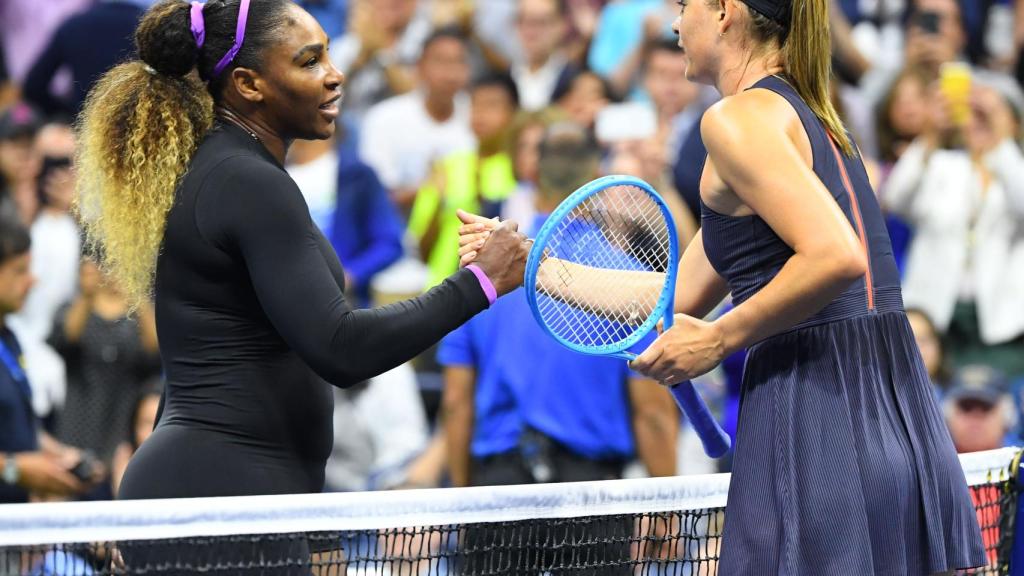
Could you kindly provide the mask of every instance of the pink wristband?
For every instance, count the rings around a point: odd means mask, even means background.
[[[490,306],[497,300],[497,294],[493,284],[484,271],[475,264],[471,264],[465,267],[474,273],[480,284],[487,298]]]

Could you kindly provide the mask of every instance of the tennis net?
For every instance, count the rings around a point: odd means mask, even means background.
[[[573,574],[665,576],[716,576],[723,527],[728,518],[726,503],[729,475],[713,475],[566,484],[379,492],[142,501],[32,504],[0,506],[0,574],[59,575],[154,574],[285,574],[354,576],[539,575]],[[983,529],[990,565],[974,574],[1006,574],[1012,554],[1019,491],[1016,476],[1019,450],[1005,449],[960,457]]]

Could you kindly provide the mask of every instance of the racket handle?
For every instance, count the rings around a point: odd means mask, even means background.
[[[706,454],[713,458],[720,458],[728,451],[731,445],[731,439],[723,430],[710,412],[706,404],[694,387],[691,381],[687,380],[670,387],[673,397],[690,422],[697,433],[702,443]]]

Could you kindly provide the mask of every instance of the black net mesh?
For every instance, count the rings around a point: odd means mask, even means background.
[[[2,574],[144,574],[331,575],[378,574],[391,576],[588,574],[603,575],[715,575],[725,509],[706,509],[693,511],[533,520],[367,531],[245,535],[17,547],[6,549]]]
[[[672,511],[551,518],[551,513],[537,513],[534,519],[497,522],[463,522],[402,528],[179,537],[162,539],[103,539],[101,528],[89,542],[0,546],[0,575],[206,574],[236,575],[438,576],[459,575],[550,576],[563,575],[717,576],[723,528],[728,519],[727,507]],[[975,479],[969,488],[983,533],[989,565],[963,574],[1009,574],[1020,488],[1010,466]],[[640,489],[636,500],[643,505],[651,493]],[[432,491],[477,497],[488,494],[451,491]],[[4,538],[4,512],[0,506],[0,538]],[[558,488],[572,493],[574,486],[566,483]],[[437,512],[427,503],[425,513]],[[144,502],[117,504],[145,506]]]

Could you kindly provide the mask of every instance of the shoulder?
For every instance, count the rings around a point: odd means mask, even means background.
[[[202,181],[198,184],[197,213],[201,222],[224,223],[233,222],[237,224],[274,219],[284,220],[288,214],[307,211],[300,189],[285,171],[266,159],[254,153],[239,151],[210,165]]]
[[[242,191],[247,195],[259,194],[262,190],[277,189],[283,187],[297,187],[286,171],[254,152],[245,150],[234,150],[223,153],[198,154],[186,178],[196,178],[191,185],[203,195],[207,195],[211,191],[217,191],[219,195],[225,192],[232,196]]]
[[[723,99],[710,107],[702,118],[700,128],[702,138],[710,153],[721,152],[730,152],[749,147],[750,143],[761,140],[771,139],[773,135],[783,139],[786,135],[787,127],[796,115],[795,111],[785,98],[778,94],[769,90],[757,89],[739,93]]]

